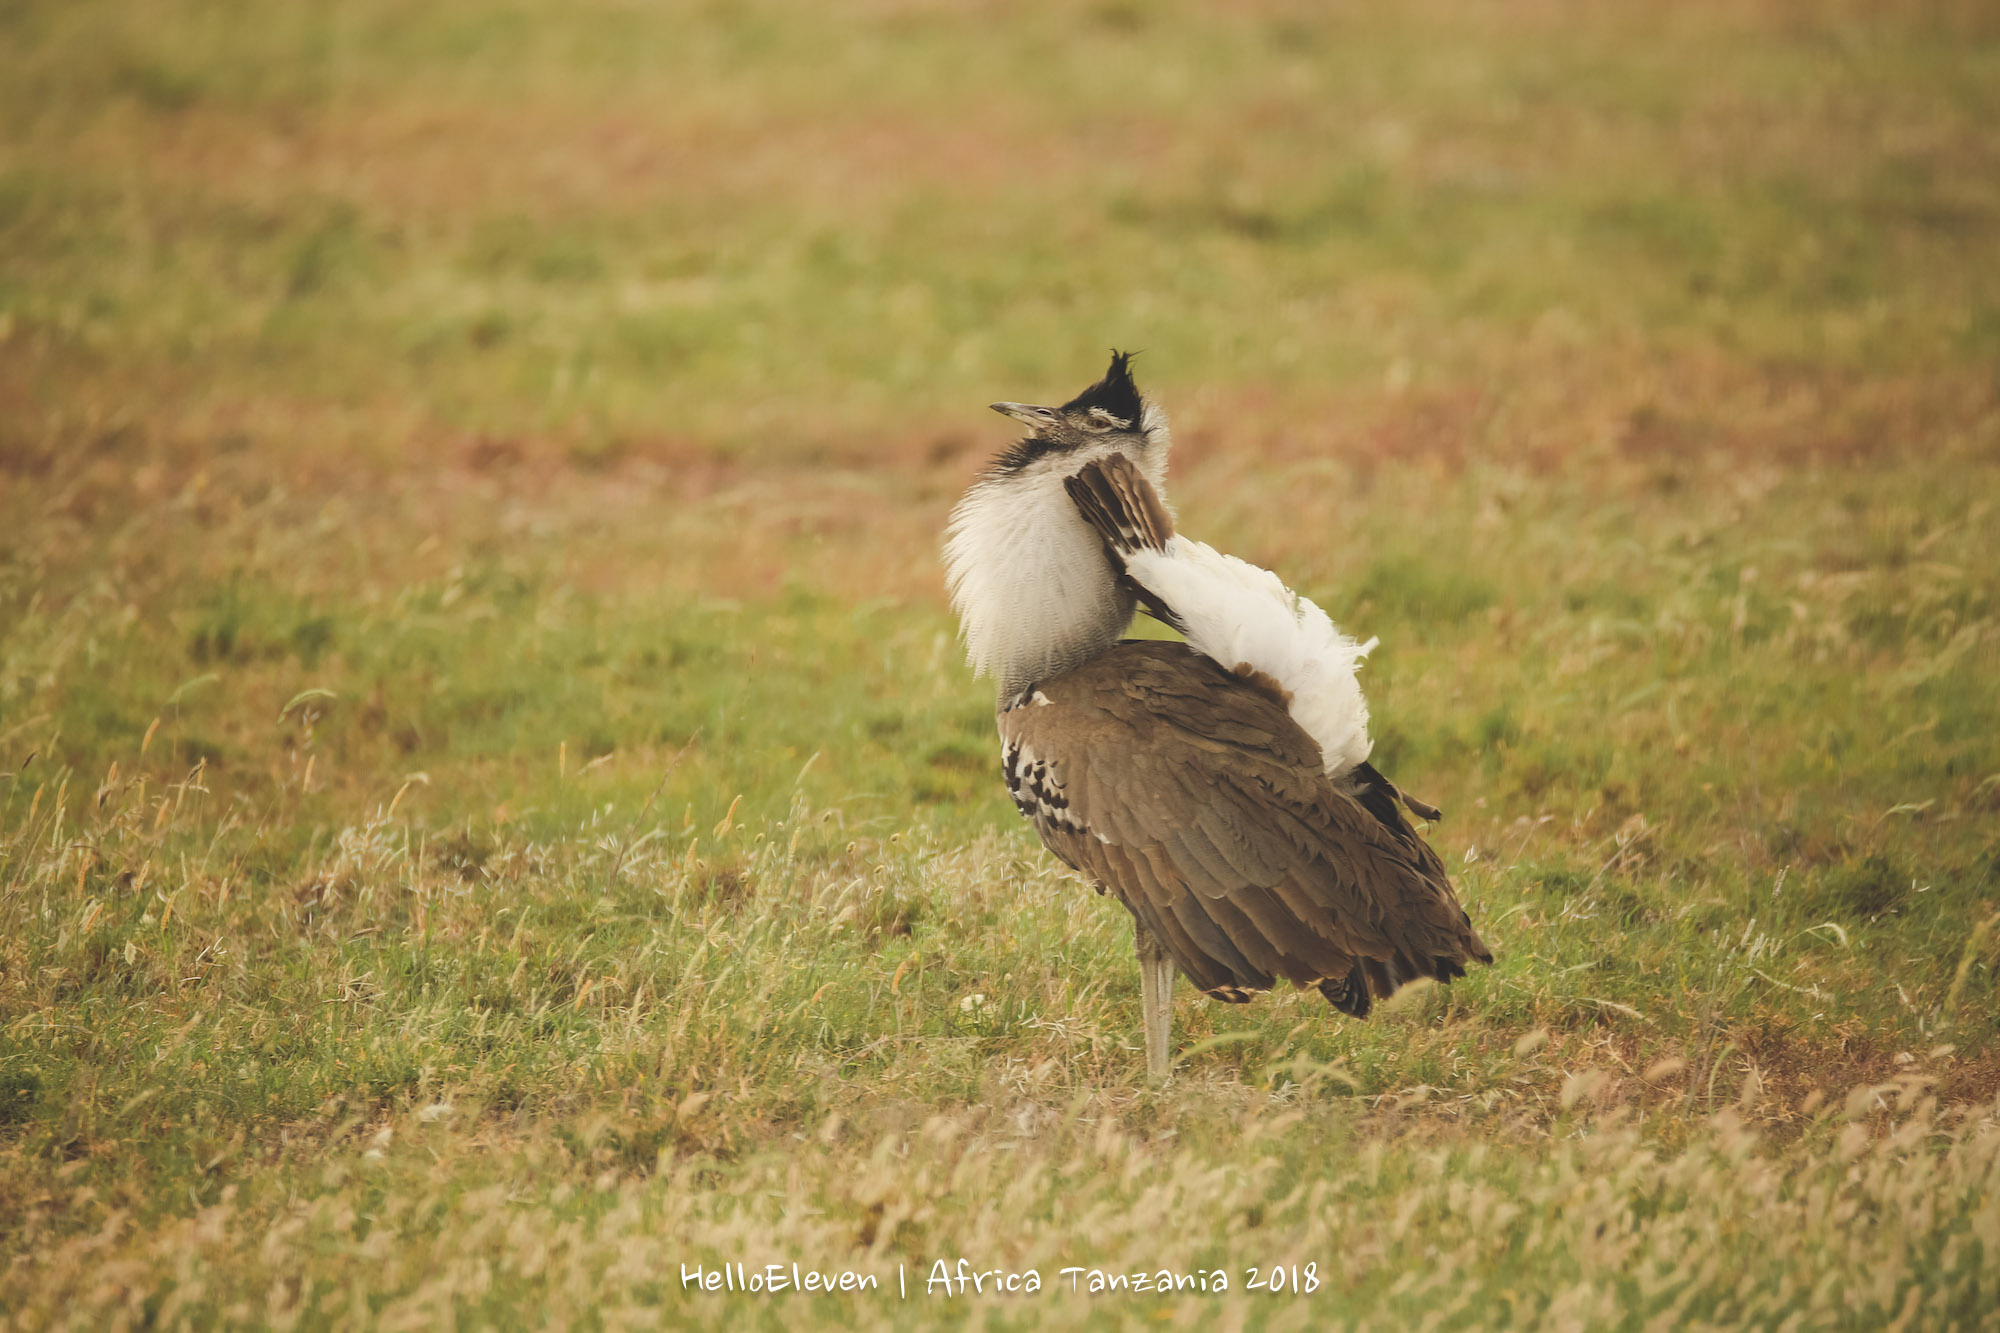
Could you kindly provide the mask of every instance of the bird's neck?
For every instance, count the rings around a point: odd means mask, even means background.
[[[974,485],[952,513],[945,550],[949,586],[969,658],[977,673],[994,677],[1002,705],[1028,687],[1078,667],[1114,644],[1129,625],[1137,604],[1108,561],[1098,536],[1077,513],[1056,471],[1036,475],[986,478]]]

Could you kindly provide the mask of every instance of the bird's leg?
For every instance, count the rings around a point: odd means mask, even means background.
[[[1171,1007],[1175,965],[1156,936],[1141,923],[1135,920],[1135,944],[1141,972],[1143,1025],[1149,1076],[1155,1079],[1166,1079],[1170,1069],[1169,1047],[1171,1032]]]

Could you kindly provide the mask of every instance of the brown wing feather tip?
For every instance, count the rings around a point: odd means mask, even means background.
[[[1114,478],[1133,512],[1142,518],[1149,544],[1156,549],[1163,549],[1174,534],[1173,520],[1157,491],[1129,459],[1121,455],[1118,460],[1122,464]]]
[[[1441,809],[1411,796],[1399,788],[1395,788],[1396,794],[1402,803],[1411,813],[1428,822],[1441,822],[1443,817]]]
[[[1372,1008],[1372,999],[1365,981],[1359,980],[1361,973],[1358,967],[1349,976],[1338,980],[1322,980],[1317,987],[1334,1008],[1357,1019],[1366,1019]]]
[[[1481,946],[1470,951],[1468,961],[1440,955],[1432,958],[1429,969],[1393,960],[1386,964],[1362,959],[1348,976],[1338,979],[1324,979],[1317,984],[1318,989],[1334,1008],[1357,1019],[1367,1019],[1376,1000],[1388,998],[1403,985],[1420,976],[1429,976],[1443,985],[1467,975],[1464,961],[1492,962],[1491,955]]]
[[[1078,511],[1114,551],[1122,555],[1141,548],[1162,550],[1174,534],[1172,520],[1157,492],[1127,456],[1118,453],[1087,464],[1063,483]]]
[[[1114,511],[1114,502],[1093,463],[1076,475],[1064,480],[1065,489],[1082,518],[1097,532],[1110,550],[1119,555],[1129,553],[1132,547]]]
[[[1073,476],[1064,476],[1061,487],[1070,492],[1070,502],[1076,505],[1076,511],[1114,548],[1120,544],[1118,522],[1104,502],[1104,496],[1093,483],[1100,479],[1094,472],[1095,463]]]
[[[1128,455],[1118,454],[1105,461],[1105,472],[1126,513],[1130,516],[1149,547],[1162,550],[1174,532],[1172,520],[1157,492]]]

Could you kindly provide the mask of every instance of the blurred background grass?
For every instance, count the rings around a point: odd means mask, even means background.
[[[1380,1179],[1526,1181],[1540,1242],[1475,1227],[1457,1292],[1510,1293],[1516,1318],[1561,1322],[1572,1292],[1739,1323],[1763,1308],[1976,1314],[1996,1298],[1969,1241],[1996,1207],[1976,1137],[1943,1196],[1914,1176],[1867,1204],[1917,1219],[1865,1299],[1824,1284],[1843,1264],[1816,1222],[1677,1287],[1598,1254],[1543,1137],[1617,1131],[1658,1158],[1626,1220],[1701,1229],[1705,1195],[1668,1177],[1732,1157],[1744,1122],[1839,1179],[1842,1111],[1874,1130],[1994,1098],[2000,634],[2000,26],[1983,5],[1188,4],[0,3],[0,1202],[12,1264],[0,1300],[28,1319],[355,1320],[443,1308],[522,1320],[588,1311],[594,1289],[656,1312],[678,1292],[605,1282],[620,1246],[593,1230],[559,1289],[486,1230],[496,1184],[554,1228],[632,1205],[676,1255],[730,1258],[713,1229],[818,1263],[911,1260],[973,1244],[1039,1262],[1028,1233],[1065,1192],[1123,1210],[1155,1185],[1272,1218],[1272,1247],[1325,1257],[1326,1207],[1284,1190],[1331,1154],[1392,1154],[1344,1206],[1365,1233],[1403,1206]],[[1142,1087],[1123,912],[1054,872],[996,783],[989,695],[960,665],[934,552],[947,506],[1008,432],[986,401],[1067,397],[1119,346],[1142,348],[1140,379],[1175,415],[1178,507],[1194,534],[1275,569],[1381,648],[1367,666],[1383,767],[1450,815],[1434,833],[1501,963],[1364,1026],[1283,996],[1241,1012],[1182,998],[1178,1031],[1200,1050],[1165,1094]],[[413,1255],[486,1255],[510,1276],[423,1295],[423,1259],[384,1277],[338,1209],[395,1211]],[[1361,1319],[1482,1318],[1373,1250],[1336,1288]],[[1046,1244],[1146,1262],[1157,1235],[1074,1224]],[[1006,1193],[1003,1151],[1055,1170],[1059,1194]],[[791,1188],[829,1220],[809,1226],[756,1212],[767,1189]],[[1220,1232],[1187,1262],[1237,1263],[1243,1235]],[[946,1207],[927,1172],[986,1182]]]
[[[1552,5],[1366,7],[1028,4],[698,5],[301,5],[14,3],[8,7],[5,297],[18,337],[144,378],[187,409],[225,397],[386,413],[368,434],[384,448],[448,429],[554,436],[586,458],[666,437],[788,460],[966,426],[965,405],[1010,384],[1066,383],[1114,340],[1145,346],[1169,396],[1266,390],[1299,405],[1385,380],[1442,391],[1505,376],[1518,338],[1873,375],[1989,365],[2000,346],[1992,254],[1998,85],[1982,7],[1705,5],[1618,15]]]

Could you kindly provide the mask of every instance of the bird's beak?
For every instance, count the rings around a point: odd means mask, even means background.
[[[992,410],[1012,418],[1032,428],[1039,428],[1055,424],[1059,418],[1054,408],[1011,402],[998,402],[990,405]]]

